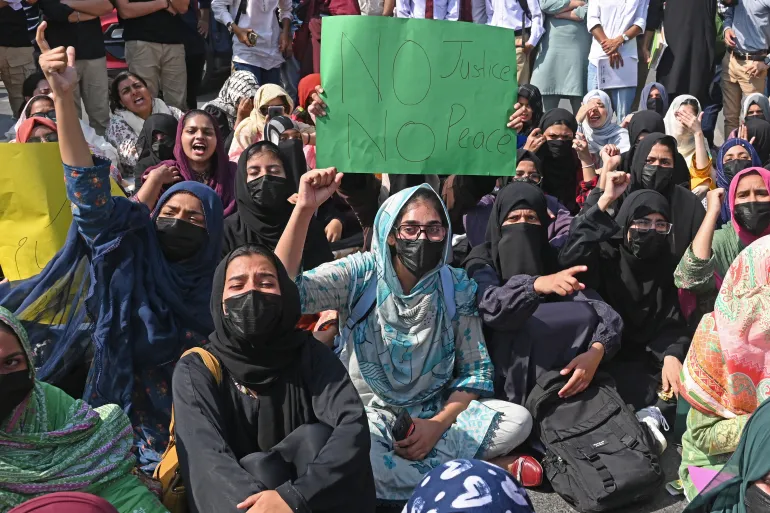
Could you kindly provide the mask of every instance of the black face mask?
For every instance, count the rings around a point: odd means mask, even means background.
[[[628,242],[628,248],[632,253],[636,257],[643,260],[654,258],[660,256],[666,247],[666,235],[657,232],[652,229],[646,232],[641,232],[634,230],[630,230],[630,239]]]
[[[264,345],[270,342],[269,340],[256,344],[255,338],[272,331],[278,323],[282,313],[282,303],[280,295],[258,292],[260,291],[252,290],[224,300],[225,310],[225,327],[236,337],[249,342],[253,345]]]
[[[293,193],[290,188],[288,179],[269,175],[265,175],[247,183],[247,188],[252,199],[256,204],[266,209],[270,209],[280,211],[285,211],[291,208],[291,204],[287,201]]]
[[[757,113],[759,114],[748,114],[744,117],[747,118],[752,118],[764,120],[765,119],[763,114],[761,113]]]
[[[161,160],[172,160],[174,157],[173,153],[174,145],[174,141],[167,137],[164,137],[160,139],[153,142],[151,146],[152,152]]]
[[[645,165],[642,171],[642,175],[641,179],[642,185],[645,189],[654,190],[662,194],[668,190],[673,174],[673,168],[669,168],[660,166]]]
[[[663,108],[664,110],[663,98],[648,98],[646,104],[648,110],[654,111],[659,114],[664,115]]]
[[[502,278],[505,281],[516,275],[538,276],[543,274],[541,249],[543,242],[543,226],[526,223],[515,223],[501,227],[502,236],[498,245],[498,249]]]
[[[557,159],[561,159],[571,157],[573,149],[572,146],[573,143],[572,140],[548,140],[547,143],[548,153],[552,158]]]
[[[401,239],[396,236],[396,242],[395,251],[398,258],[405,267],[419,280],[427,273],[437,267],[443,255],[446,241],[434,242],[424,239],[418,239],[413,241]]]
[[[723,164],[724,175],[730,183],[737,173],[752,166],[752,161],[747,159],[737,159],[731,161]]]
[[[770,496],[755,484],[753,484],[746,489],[746,493],[744,499],[744,503],[747,513],[765,513],[770,511]]]
[[[189,222],[180,219],[159,217],[156,222],[156,232],[160,245],[162,251],[167,260],[171,262],[178,262],[192,257],[205,246],[208,240],[208,234],[205,228],[197,226]]]
[[[755,236],[761,235],[770,225],[770,202],[755,202],[748,202],[735,205],[734,210],[734,216],[738,224]]]
[[[25,399],[32,389],[34,385],[34,380],[29,374],[29,369],[18,371],[6,374],[0,374],[0,390],[2,390],[2,394],[0,394],[0,425],[6,419],[21,402]]]

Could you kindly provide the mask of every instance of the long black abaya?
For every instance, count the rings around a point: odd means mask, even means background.
[[[672,100],[680,95],[689,94],[695,96],[703,106],[710,103],[709,89],[714,75],[715,55],[717,0],[677,0],[666,2],[663,26],[668,47],[657,69],[657,80],[663,84]]]

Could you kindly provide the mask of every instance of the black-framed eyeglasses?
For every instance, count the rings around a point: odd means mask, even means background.
[[[663,234],[669,234],[674,224],[663,221],[656,221],[654,222],[645,218],[632,221],[631,228],[643,233],[645,233],[653,229],[658,233]]]
[[[55,110],[50,110],[46,112],[38,112],[34,114],[33,114],[29,117],[35,117],[46,118],[56,122],[56,114]]]
[[[515,176],[511,179],[516,182],[530,182],[534,184],[539,184],[542,180],[542,176],[537,173],[531,173],[533,174],[519,176]]]
[[[434,242],[440,242],[444,240],[447,234],[447,228],[439,224],[424,225],[412,224],[404,224],[394,228],[394,230],[400,239],[413,241],[419,239],[424,232],[429,241]]]
[[[56,132],[54,132],[41,136],[37,137],[31,137],[27,139],[26,143],[35,143],[54,142],[58,142],[58,135]]]

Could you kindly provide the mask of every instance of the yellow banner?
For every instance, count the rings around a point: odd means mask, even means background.
[[[12,281],[27,278],[38,274],[63,245],[72,219],[69,201],[66,197],[63,168],[57,143],[13,144],[0,144],[0,265],[6,278]],[[119,187],[111,180],[112,195],[124,195]]]

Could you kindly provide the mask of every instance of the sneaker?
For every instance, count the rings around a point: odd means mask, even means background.
[[[665,418],[659,408],[654,406],[649,406],[636,412],[636,417],[641,424],[646,425],[656,443],[658,455],[662,454],[667,449],[667,441],[662,431],[669,431],[669,426]]]

